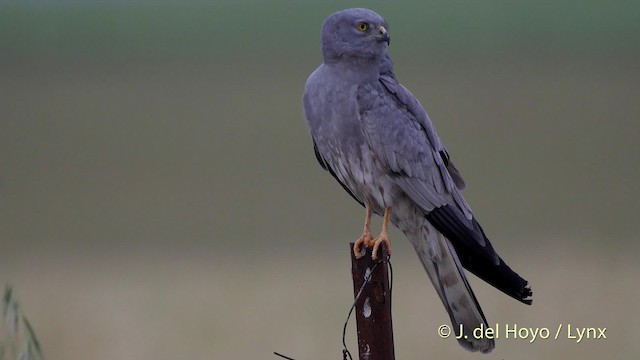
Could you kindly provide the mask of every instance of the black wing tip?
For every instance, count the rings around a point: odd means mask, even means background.
[[[533,293],[531,287],[526,280],[522,280],[524,281],[524,285],[520,293],[516,299],[521,302],[527,305],[532,305],[533,299],[532,300]]]
[[[462,213],[454,207],[447,205],[436,209],[425,215],[427,220],[451,242],[464,268],[512,298],[528,305],[532,305],[532,290],[528,282],[512,270],[496,253],[481,227],[474,217],[469,225],[464,223],[466,219]]]

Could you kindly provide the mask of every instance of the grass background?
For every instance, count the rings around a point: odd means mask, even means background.
[[[381,13],[389,21],[396,75],[423,102],[468,184],[465,195],[501,255],[534,286],[535,305],[524,308],[475,278],[470,279],[490,323],[555,328],[560,323],[586,327],[607,327],[607,338],[577,343],[566,338],[556,341],[498,340],[496,350],[487,359],[633,358],[640,354],[637,340],[640,317],[633,309],[638,300],[637,224],[639,167],[640,73],[640,7],[637,2],[513,1],[478,2],[461,0],[418,3],[281,1],[161,2],[92,1],[6,2],[0,4],[0,281],[12,283],[49,359],[271,358],[274,350],[302,360],[340,357],[340,330],[352,297],[346,244],[360,234],[362,211],[316,163],[302,115],[301,98],[305,78],[320,63],[319,30],[325,15],[348,6],[367,6]],[[472,358],[453,341],[437,338],[436,327],[449,321],[406,239],[394,231],[394,317],[397,358]]]

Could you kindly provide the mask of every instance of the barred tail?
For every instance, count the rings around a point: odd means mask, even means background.
[[[461,326],[463,330],[463,335],[458,341],[462,347],[470,351],[479,351],[483,353],[489,353],[495,346],[493,339],[476,339],[473,335],[473,330],[481,326],[488,327],[485,317],[465,276],[463,268],[454,248],[448,239],[447,239],[430,224],[425,224],[417,234],[405,233],[413,245],[419,257],[421,262],[443,303],[450,317],[453,327],[452,335],[459,335]]]

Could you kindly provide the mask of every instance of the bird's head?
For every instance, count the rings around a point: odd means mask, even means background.
[[[323,25],[322,32],[322,51],[325,62],[336,62],[343,58],[364,59],[382,59],[386,54],[386,49],[390,41],[389,35],[387,32],[388,25],[382,17],[376,13],[370,10],[362,8],[353,8],[344,10],[334,13],[327,17]]]

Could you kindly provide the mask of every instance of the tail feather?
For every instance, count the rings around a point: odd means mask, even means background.
[[[495,346],[494,339],[476,339],[473,335],[473,330],[481,326],[488,327],[487,321],[477,300],[466,278],[460,261],[452,244],[439,232],[432,225],[426,224],[418,234],[406,234],[416,250],[422,264],[430,278],[449,315],[453,326],[453,335],[459,335],[461,324],[464,336],[458,340],[461,346],[470,351],[479,351],[483,353],[489,353]]]

